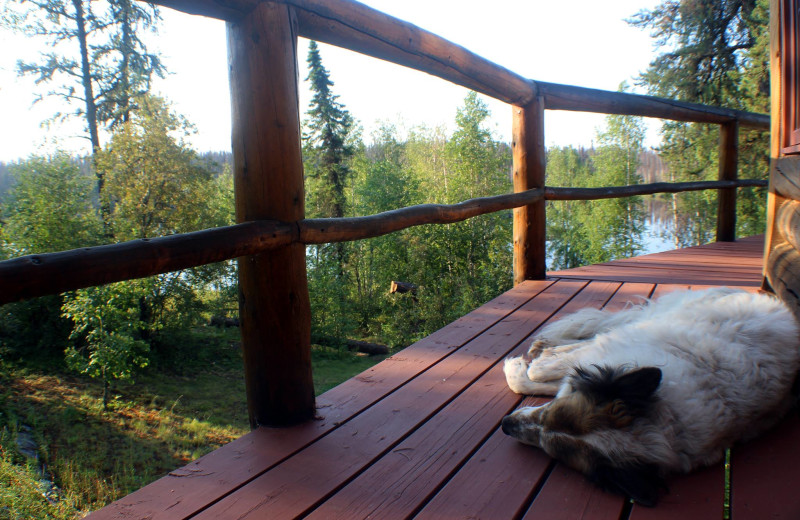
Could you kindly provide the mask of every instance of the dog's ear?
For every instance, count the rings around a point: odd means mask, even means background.
[[[654,393],[660,384],[662,376],[661,370],[656,367],[644,367],[628,371],[618,367],[598,366],[593,364],[593,369],[588,369],[581,367],[576,367],[572,383],[576,390],[588,396],[598,403],[610,403],[616,401],[625,403],[626,413],[632,415],[637,415],[646,411],[654,399]]]
[[[620,375],[614,382],[617,398],[622,400],[626,405],[635,410],[639,410],[645,408],[652,399],[654,393],[660,384],[662,377],[662,373],[660,369],[656,367],[642,367]]]
[[[660,491],[665,490],[666,486],[655,465],[638,465],[622,468],[614,467],[608,464],[601,464],[589,475],[589,479],[606,491],[617,493],[629,497],[637,503],[647,507],[654,507],[658,500]]]

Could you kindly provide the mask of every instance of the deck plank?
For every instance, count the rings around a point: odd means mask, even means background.
[[[660,498],[657,507],[649,508],[634,505],[629,520],[672,520],[676,518],[683,520],[723,519],[724,485],[724,463],[721,462],[710,467],[685,475],[674,476],[667,481],[668,493]]]
[[[557,463],[552,473],[526,513],[522,520],[538,520],[542,519],[555,520],[618,520],[624,510],[626,501],[624,497],[610,494],[603,491],[591,483],[581,474],[561,464]]]
[[[443,488],[414,518],[421,520],[461,519],[470,520],[520,517],[531,498],[531,494],[546,478],[554,463],[545,453],[515,441],[497,429],[492,435],[458,472],[449,481]],[[524,401],[527,405],[533,406],[547,402],[541,398],[531,398]]]
[[[800,519],[800,494],[797,489],[800,478],[800,451],[797,446],[800,435],[800,420],[795,410],[781,424],[758,439],[732,448],[731,479],[733,487],[731,501],[731,515],[733,519],[761,518],[779,520]]]
[[[396,446],[399,441],[419,427],[491,366],[507,354],[510,348],[529,334],[531,330],[546,320],[587,283],[569,280],[556,282],[536,296],[537,304],[523,305],[508,320],[503,320],[384,399],[380,406],[372,407],[294,456],[197,515],[198,519],[227,517],[240,519],[265,517],[289,518],[307,513],[325,498]]]
[[[318,398],[319,420],[286,429],[260,428],[90,516],[92,520],[108,518],[291,518],[306,516],[317,519],[356,518],[491,519],[524,518],[529,520],[595,518],[640,520],[714,518],[721,517],[723,464],[668,481],[670,490],[652,510],[629,504],[625,498],[601,492],[579,474],[553,461],[540,450],[521,444],[499,431],[500,418],[518,406],[547,402],[542,398],[521,398],[507,390],[502,372],[502,358],[524,352],[539,326],[586,306],[616,310],[676,290],[732,285],[755,291],[761,286],[762,236],[735,242],[702,246],[551,273],[548,280],[524,283]],[[768,512],[776,518],[799,518],[800,505],[790,486],[800,477],[800,452],[792,447],[800,429],[797,417],[787,430],[782,426],[763,440],[735,448],[733,518],[755,518],[753,511]],[[763,508],[759,502],[766,496],[781,504]]]
[[[540,451],[523,445],[499,432],[496,427],[489,442],[478,450],[418,515],[423,518],[491,518],[503,511],[502,517],[512,517],[521,512],[526,503],[530,501],[532,486],[520,485],[520,482],[538,481],[551,465],[544,463],[550,459]],[[547,322],[553,321],[584,307],[600,308],[619,290],[620,284],[609,282],[593,282],[586,287]],[[528,349],[533,332],[511,354],[520,355]],[[494,369],[503,392],[507,392],[502,367],[498,365]],[[543,403],[547,399],[529,398],[523,401],[522,406],[530,406]]]

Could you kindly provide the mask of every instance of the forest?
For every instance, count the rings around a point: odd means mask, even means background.
[[[205,404],[188,397],[155,381],[162,377],[200,380],[201,369],[228,379],[240,362],[235,331],[210,325],[234,325],[237,312],[236,262],[223,263],[3,305],[0,315],[0,518],[68,518],[106,503],[242,432],[242,402]],[[4,1],[3,24],[36,38],[75,40],[82,56],[44,55],[40,62],[19,64],[17,73],[38,78],[46,96],[57,96],[75,105],[73,116],[83,120],[94,152],[83,158],[57,153],[0,164],[0,259],[187,232],[235,223],[230,153],[193,150],[187,143],[193,129],[190,121],[148,90],[152,77],[167,73],[158,56],[149,52],[141,36],[158,25],[158,9],[132,0],[108,0],[105,12],[85,1]],[[306,256],[317,367],[333,360],[351,363],[347,343],[355,340],[386,346],[394,353],[512,287],[512,212],[500,212],[449,225],[417,227],[382,237],[347,243],[308,246]],[[312,42],[303,69],[314,96],[304,111],[303,140],[307,217],[334,217],[367,215],[421,203],[454,203],[472,198],[511,192],[511,147],[490,132],[488,107],[479,95],[469,92],[456,113],[454,131],[421,125],[405,130],[388,121],[369,137],[335,94],[334,72],[325,68],[320,48]],[[632,15],[627,22],[651,33],[665,49],[636,80],[655,96],[768,113],[768,1],[697,1],[670,2]],[[547,203],[547,269],[560,269],[642,254],[654,210],[669,223],[664,238],[677,247],[713,241],[716,222],[716,192],[704,191],[677,195]],[[646,150],[644,123],[637,117],[608,115],[591,148],[551,147],[547,150],[547,185],[569,187],[620,186],[644,182],[713,180],[717,177],[718,127],[665,121],[658,150]],[[120,463],[82,460],[69,450],[82,445],[62,431],[84,422],[97,426],[110,420],[141,437],[164,438],[157,464],[140,468],[141,451],[119,457]],[[740,178],[767,178],[768,134],[744,129],[740,137]],[[739,191],[737,236],[764,232],[765,189]],[[88,389],[71,404],[47,409],[55,426],[47,427],[42,407],[25,398],[64,385]],[[35,443],[36,461],[19,453],[20,438]],[[109,435],[116,449],[130,442],[121,435]]]

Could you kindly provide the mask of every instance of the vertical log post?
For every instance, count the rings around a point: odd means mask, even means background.
[[[544,102],[542,97],[538,97],[525,106],[513,106],[513,131],[512,139],[513,161],[513,183],[515,192],[544,187],[545,181],[546,160],[544,138]],[[545,200],[543,199],[532,204],[514,209],[513,229],[514,263],[513,273],[515,285],[529,279],[544,279],[546,275],[546,239]]]
[[[297,26],[293,8],[284,4],[264,2],[242,20],[227,25],[233,126],[234,185],[237,223],[266,218],[293,223],[304,218],[304,196],[298,92],[297,48]],[[312,418],[316,412],[310,358],[310,308],[306,273],[304,244],[295,243],[275,250],[239,259],[239,287],[241,330],[250,427],[288,425]]]
[[[720,125],[719,176],[719,180],[738,180],[738,135],[739,127],[738,120]],[[718,206],[717,241],[735,241],[736,227],[736,200],[737,194],[735,188],[718,189]]]

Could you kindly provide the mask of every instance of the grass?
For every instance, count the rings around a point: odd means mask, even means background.
[[[249,431],[238,330],[218,331],[203,328],[184,338],[182,345],[171,354],[176,359],[160,359],[146,372],[137,376],[135,383],[115,383],[109,411],[102,410],[102,383],[62,372],[17,366],[0,366],[0,520],[33,519],[73,519],[125,495]],[[381,359],[316,347],[312,351],[315,387],[318,394],[368,368]],[[27,428],[38,446],[38,461],[27,459],[17,450],[17,435]],[[44,495],[48,490],[51,496],[50,502]]]

